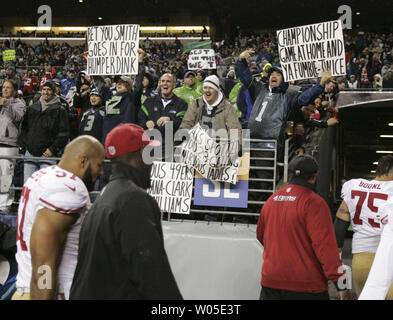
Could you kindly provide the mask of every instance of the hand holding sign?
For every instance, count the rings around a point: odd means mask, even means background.
[[[332,70],[328,69],[324,71],[323,72],[321,82],[320,82],[322,86],[323,86],[329,82],[333,77],[331,73],[331,71]]]
[[[164,126],[166,122],[170,121],[170,118],[168,117],[162,117],[157,120],[157,125],[160,126]]]
[[[143,62],[145,56],[145,52],[144,50],[139,48],[137,51],[138,51],[138,62],[141,63]]]
[[[150,130],[154,129],[155,125],[153,121],[150,120],[146,122],[146,127]]]
[[[251,55],[255,54],[255,51],[251,49],[250,50],[246,50],[239,55],[239,59],[243,60],[242,59],[248,60],[251,56]]]

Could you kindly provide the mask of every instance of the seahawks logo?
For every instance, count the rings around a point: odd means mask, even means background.
[[[120,114],[119,103],[121,102],[122,98],[121,96],[113,96],[106,104],[106,114],[109,115]]]

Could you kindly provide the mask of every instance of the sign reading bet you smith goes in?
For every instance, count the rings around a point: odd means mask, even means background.
[[[89,27],[87,31],[88,52],[87,67],[87,72],[89,76],[98,75],[129,75],[138,73],[138,61],[139,35],[140,25],[127,24],[129,25],[119,25],[99,26]]]

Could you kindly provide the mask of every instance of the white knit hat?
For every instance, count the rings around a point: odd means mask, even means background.
[[[220,88],[220,83],[218,77],[216,75],[212,75],[207,77],[206,77],[203,83],[204,88],[206,86],[207,86],[212,88],[219,92],[221,91]]]

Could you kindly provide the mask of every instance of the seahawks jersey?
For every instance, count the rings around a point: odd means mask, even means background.
[[[89,135],[94,137],[100,141],[102,140],[103,128],[103,119],[105,115],[105,107],[104,106],[97,108],[91,108],[84,113],[81,119],[79,130],[79,135]]]

